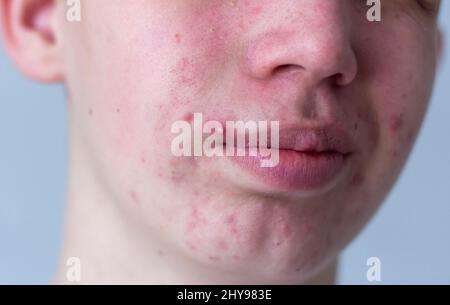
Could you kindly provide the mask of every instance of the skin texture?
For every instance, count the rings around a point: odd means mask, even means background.
[[[439,1],[392,0],[383,2],[382,23],[367,22],[365,1],[262,0],[206,1],[91,0],[82,2],[82,22],[70,23],[64,19],[66,7],[59,2],[48,1],[2,0],[4,45],[21,70],[30,77],[47,82],[64,82],[67,90],[70,122],[70,167],[66,232],[58,281],[65,282],[65,259],[75,256],[81,258],[83,283],[301,283],[331,281],[337,255],[369,220],[395,182],[410,152],[426,111],[433,83],[438,51],[437,9]],[[331,122],[338,124],[350,135],[355,145],[346,170],[330,188],[305,195],[294,190],[281,189],[244,171],[227,158],[176,158],[171,153],[171,124],[178,120],[191,120],[193,112],[201,112],[208,120],[278,120],[282,126],[297,124],[315,126]]]

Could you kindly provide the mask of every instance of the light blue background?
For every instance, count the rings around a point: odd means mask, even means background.
[[[0,48],[0,283],[48,283],[54,272],[61,240],[66,178],[66,118],[63,92],[61,87],[41,86],[22,78],[14,69]],[[366,284],[366,259],[373,256],[380,257],[382,264],[382,283],[395,284],[403,283],[424,284],[450,284],[450,59],[450,44],[447,43],[444,59],[438,77],[432,105],[423,130],[409,163],[396,187],[372,222],[344,252],[340,273],[340,284]],[[450,39],[450,1],[443,1],[442,24]]]

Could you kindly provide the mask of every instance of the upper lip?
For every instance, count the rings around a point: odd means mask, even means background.
[[[285,128],[280,130],[279,139],[279,149],[290,150],[307,153],[321,153],[330,152],[339,153],[345,155],[352,153],[354,150],[354,142],[348,133],[343,129],[336,125],[330,125],[326,126],[322,126],[313,128],[293,127]]]
[[[338,124],[331,124],[314,127],[306,127],[298,125],[290,126],[285,127],[281,126],[279,132],[279,142],[277,146],[271,139],[271,132],[270,127],[267,132],[267,137],[268,148],[284,150],[290,150],[305,153],[338,153],[344,155],[348,155],[354,152],[355,146],[353,139],[347,131]],[[245,147],[250,148],[251,146],[246,139]],[[235,142],[232,146],[238,147],[235,137]],[[259,138],[256,145],[259,146]]]

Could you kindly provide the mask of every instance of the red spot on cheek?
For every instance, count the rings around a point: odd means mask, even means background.
[[[392,118],[389,124],[390,130],[395,133],[399,131],[403,128],[404,123],[403,118],[402,116],[397,116]]]
[[[289,226],[288,225],[284,225],[286,226],[283,226],[282,233],[285,238],[289,238],[291,235],[291,230]]]
[[[180,44],[182,40],[182,35],[180,33],[176,33],[175,36],[175,40],[177,44]]]
[[[200,214],[197,207],[193,206],[191,210],[190,219],[190,220],[187,226],[187,232],[190,233],[191,233],[197,229],[199,225],[205,225],[207,224],[207,220],[203,217]]]
[[[225,219],[225,223],[229,228],[232,234],[232,235],[237,236],[240,234],[237,224],[237,219],[235,214],[231,214]]]
[[[138,196],[136,192],[134,191],[130,191],[129,194],[129,196],[132,201],[135,205],[139,205],[140,203],[139,197]]]
[[[219,241],[217,245],[217,249],[221,251],[226,251],[228,250],[228,246],[226,242],[224,241]]]
[[[183,118],[184,121],[186,121],[190,123],[192,122],[194,117],[193,113],[190,112],[186,114],[185,115]]]

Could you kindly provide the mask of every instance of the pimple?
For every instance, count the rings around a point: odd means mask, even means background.
[[[282,229],[282,234],[284,238],[288,238],[290,237],[292,232],[291,233],[291,229],[289,225],[284,225]]]
[[[198,207],[192,205],[190,215],[190,220],[187,226],[187,233],[192,233],[201,225],[207,225],[207,221],[206,218],[203,217],[199,211]]]
[[[88,113],[90,117],[93,117],[94,113],[93,109],[92,108],[91,106],[88,110]]]
[[[189,112],[185,114],[183,118],[183,120],[189,122],[190,124],[193,120],[194,116],[192,112]]]
[[[227,251],[228,250],[228,246],[226,242],[222,240],[220,240],[217,244],[217,250],[223,251]]]
[[[134,191],[130,191],[129,194],[130,199],[131,199],[134,204],[139,205],[140,203],[139,197],[138,196],[136,192]]]
[[[237,221],[236,214],[232,214],[226,217],[225,222],[225,223],[229,228],[229,229],[234,236],[239,236],[240,234],[237,224]]]
[[[177,44],[181,44],[182,39],[182,35],[180,33],[176,33],[175,36],[175,40]]]
[[[390,130],[395,133],[399,132],[403,127],[404,124],[403,117],[402,115],[400,115],[392,117],[389,123]]]

